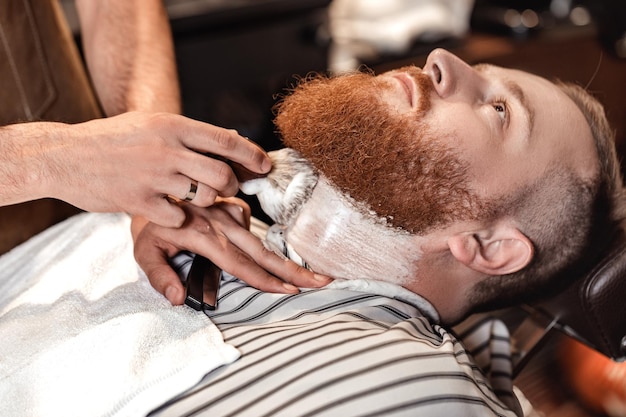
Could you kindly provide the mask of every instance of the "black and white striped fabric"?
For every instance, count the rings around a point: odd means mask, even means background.
[[[507,330],[488,321],[473,323],[462,331],[476,345],[468,349],[452,332],[431,323],[417,307],[400,300],[347,289],[306,290],[296,296],[263,293],[224,273],[217,310],[207,313],[222,332],[226,342],[236,347],[241,353],[241,358],[234,363],[211,372],[196,387],[152,412],[153,417],[184,416],[317,416],[513,416],[522,414],[512,391]],[[487,370],[480,369],[473,357],[479,358]]]

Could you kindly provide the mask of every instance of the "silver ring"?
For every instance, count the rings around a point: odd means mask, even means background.
[[[195,198],[198,186],[198,182],[197,181],[192,179],[191,181],[189,190],[183,199],[184,201],[189,202],[193,200]]]

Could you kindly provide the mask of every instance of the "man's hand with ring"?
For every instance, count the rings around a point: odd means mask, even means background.
[[[88,211],[107,212],[121,211],[144,217],[152,222],[169,227],[179,227],[184,223],[185,213],[178,205],[172,203],[171,197],[189,202],[198,207],[211,206],[218,197],[229,197],[237,194],[239,183],[231,165],[238,165],[255,174],[266,174],[271,168],[271,161],[260,147],[235,132],[174,114],[130,112],[109,118],[94,120],[75,125],[57,124],[60,137],[78,146],[55,146],[54,142],[43,143],[50,166],[45,172],[55,173],[41,178],[41,189],[47,193],[35,197],[54,197],[62,199]]]

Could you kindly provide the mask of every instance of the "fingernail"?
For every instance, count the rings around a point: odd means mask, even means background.
[[[321,282],[328,282],[332,281],[332,277],[331,279],[330,277],[318,274],[314,274],[313,277],[316,281]]]
[[[299,289],[293,285],[288,283],[283,283],[283,288],[289,292],[299,292]]]
[[[174,286],[170,286],[166,288],[165,293],[165,297],[171,302],[169,303],[175,304],[177,296],[177,290]]]
[[[262,163],[261,168],[262,172],[265,173],[270,171],[272,167],[272,163],[270,159],[269,158],[265,158]]]

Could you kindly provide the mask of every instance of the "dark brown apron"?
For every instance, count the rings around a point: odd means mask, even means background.
[[[100,117],[101,111],[73,37],[68,27],[62,10],[57,0],[1,0],[0,5],[0,125],[41,120],[75,123]],[[53,224],[79,211],[74,207],[56,200],[46,199],[0,208],[0,254]]]

